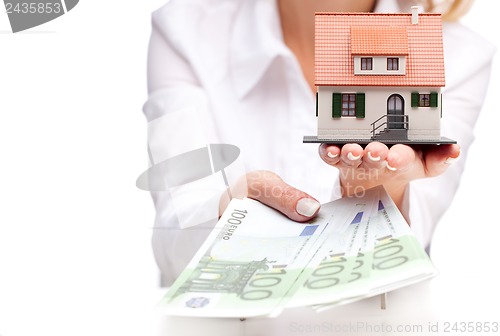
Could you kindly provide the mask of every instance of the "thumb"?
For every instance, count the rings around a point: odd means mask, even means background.
[[[445,172],[446,170],[453,161],[459,158],[460,154],[460,146],[455,144],[451,145],[443,145],[439,146],[435,149],[426,153],[425,156],[425,160],[426,172],[428,177],[437,176]]]
[[[292,220],[300,222],[304,222],[309,220],[316,215],[320,207],[320,203],[309,195],[287,184],[277,175],[268,171],[256,171],[247,174],[248,197],[259,201],[281,212]]]

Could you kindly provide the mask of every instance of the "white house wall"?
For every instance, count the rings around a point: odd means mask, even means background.
[[[318,139],[323,140],[327,140],[360,139],[367,140],[372,137],[372,123],[382,116],[387,114],[387,99],[393,94],[398,94],[402,96],[404,100],[404,114],[409,117],[408,136],[408,140],[440,140],[441,99],[440,88],[432,87],[420,87],[416,88],[400,87],[362,87],[358,86],[350,87],[342,87],[318,86]],[[332,92],[343,93],[365,93],[365,118],[348,117],[332,118]],[[411,107],[411,92],[427,93],[434,92],[438,92],[438,107]]]

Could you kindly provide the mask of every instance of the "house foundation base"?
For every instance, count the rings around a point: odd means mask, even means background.
[[[340,139],[328,140],[318,139],[318,136],[304,136],[303,143],[323,143],[339,145],[343,145],[349,143],[357,143],[361,145],[365,145],[369,143],[374,141],[378,141],[383,143],[387,145],[402,144],[409,145],[433,145],[452,144],[456,144],[456,141],[442,136],[439,140],[419,140],[397,139],[386,139],[382,140],[362,139],[356,139],[352,138],[348,139]]]

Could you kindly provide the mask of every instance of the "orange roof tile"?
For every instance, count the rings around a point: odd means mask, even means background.
[[[440,14],[419,14],[419,24],[411,24],[411,14],[353,13],[316,13],[315,63],[316,85],[341,86],[349,85],[356,86],[432,86],[443,87],[445,83],[444,63],[442,37],[442,23]],[[354,75],[353,55],[368,55],[372,53],[376,57],[384,54],[390,55],[407,55],[406,70],[406,75]]]
[[[383,26],[379,27],[361,26],[352,26],[350,29],[350,38],[351,54],[356,55],[408,55],[408,37],[406,27]]]

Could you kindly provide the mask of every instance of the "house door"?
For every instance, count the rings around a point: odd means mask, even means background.
[[[405,129],[404,120],[404,102],[403,97],[398,94],[393,94],[388,98],[387,103],[387,113],[388,129]]]

